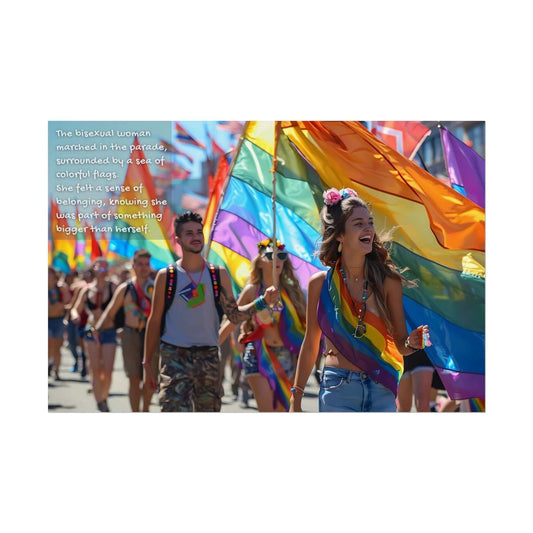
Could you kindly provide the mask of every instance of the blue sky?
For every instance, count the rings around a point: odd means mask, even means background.
[[[82,184],[103,185],[121,185],[125,178],[127,167],[127,160],[131,155],[130,147],[134,140],[133,136],[119,136],[119,132],[150,131],[150,137],[139,137],[140,144],[149,145],[158,145],[161,139],[171,143],[194,159],[193,164],[181,156],[173,156],[168,152],[145,149],[144,156],[152,161],[148,165],[152,174],[156,176],[158,168],[155,160],[164,156],[167,162],[174,157],[185,168],[191,171],[190,180],[191,191],[196,189],[194,181],[201,177],[202,162],[206,160],[206,151],[196,146],[175,141],[174,121],[49,121],[48,129],[48,204],[51,198],[66,198],[74,196],[72,192],[59,192],[57,186]],[[227,150],[236,143],[228,132],[218,129],[216,121],[179,121],[182,127],[210,150],[208,132],[222,149]],[[57,158],[109,158],[109,164],[88,165],[72,164],[57,164]],[[88,146],[96,149],[70,151],[58,150],[58,145],[79,145]],[[109,194],[96,192],[94,188],[90,191],[77,192],[84,197],[103,198]],[[59,177],[74,171],[87,170],[92,174],[88,177]],[[76,134],[82,130],[86,132],[113,132],[114,136],[82,136]],[[75,206],[61,205],[60,211],[75,212]],[[126,150],[112,150],[112,144],[126,146]],[[93,170],[102,171],[104,175],[95,179]],[[187,180],[180,190],[187,191]],[[108,146],[107,150],[99,149],[101,144]]]

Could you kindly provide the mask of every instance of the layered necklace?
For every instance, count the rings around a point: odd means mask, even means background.
[[[363,321],[366,313],[366,302],[368,298],[368,280],[365,278],[363,282],[362,308],[357,308],[348,288],[348,281],[345,273],[343,268],[339,264],[339,269],[343,280],[346,287],[352,303],[352,308],[358,319],[358,324],[354,331],[353,336],[358,339],[364,336],[366,332],[366,326]],[[359,278],[355,278],[357,282]]]

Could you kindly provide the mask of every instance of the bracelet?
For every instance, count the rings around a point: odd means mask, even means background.
[[[298,391],[302,393],[302,397],[304,394],[305,396],[304,389],[301,388],[295,385],[294,386],[290,388],[290,392],[293,393],[296,391]]]
[[[143,359],[142,364],[143,365],[148,365],[152,362],[148,361],[144,361]]]
[[[409,340],[409,336],[405,339],[404,346],[408,349],[412,350],[414,352],[419,350],[419,348],[414,348],[414,347],[410,345]]]
[[[264,298],[263,295],[261,295],[254,301],[254,305],[258,311],[259,311],[263,310],[267,308],[267,303],[266,303]]]

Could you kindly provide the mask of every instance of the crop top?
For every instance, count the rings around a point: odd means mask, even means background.
[[[90,310],[94,310],[99,308],[103,310],[105,309],[111,300],[113,295],[113,291],[111,289],[111,282],[108,283],[109,293],[108,297],[105,302],[102,303],[99,301],[102,293],[98,292],[97,295],[97,299],[96,303],[91,302],[87,296],[87,306]]]

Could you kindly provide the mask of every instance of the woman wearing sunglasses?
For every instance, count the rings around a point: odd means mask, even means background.
[[[108,412],[107,398],[110,390],[115,357],[116,343],[116,330],[112,318],[108,317],[98,332],[93,328],[110,302],[117,285],[108,280],[109,270],[108,263],[103,256],[95,259],[92,268],[95,278],[80,293],[71,311],[71,318],[75,323],[79,322],[81,313],[86,310],[88,317],[87,323],[84,333],[84,341],[89,359],[90,373],[93,391],[98,410],[102,412]]]
[[[258,311],[252,318],[242,323],[239,341],[244,345],[243,368],[257,403],[258,410],[262,412],[287,411],[289,407],[290,389],[296,366],[296,362],[305,330],[305,298],[298,279],[294,273],[292,264],[283,244],[277,242],[276,253],[269,238],[258,243],[258,254],[252,261],[250,275],[238,301],[238,305],[245,305],[256,300],[264,292],[265,288],[274,285],[279,286],[281,301],[274,307],[266,306]],[[225,322],[220,329],[221,343],[233,328],[232,324]],[[277,253],[275,276],[273,270],[273,254]]]

